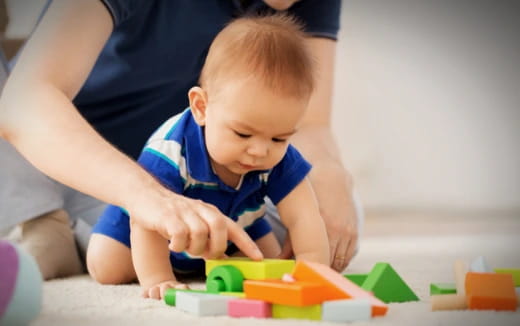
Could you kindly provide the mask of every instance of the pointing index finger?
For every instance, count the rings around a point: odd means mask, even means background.
[[[245,255],[254,260],[263,260],[263,255],[256,244],[242,228],[230,219],[226,219],[228,240],[234,243]]]

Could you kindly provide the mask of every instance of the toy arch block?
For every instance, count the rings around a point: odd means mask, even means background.
[[[348,298],[360,299],[367,298],[372,306],[372,316],[382,316],[386,314],[388,307],[386,304],[368,292],[361,288],[332,269],[328,266],[322,264],[305,261],[297,261],[293,274],[294,278],[299,281],[304,281],[316,283],[324,285],[327,289],[328,300],[343,299],[350,299]]]
[[[273,259],[265,259],[261,261],[254,261],[245,257],[232,257],[232,258],[217,260],[206,260],[205,264],[206,272],[208,276],[212,269],[218,266],[225,265],[235,266],[242,274],[245,279],[252,280],[275,279],[281,279],[285,273],[291,273],[295,264],[295,260]]]
[[[486,310],[504,310],[515,311],[518,303],[512,275],[510,274],[484,273],[480,273],[468,272],[465,281],[466,298],[469,309]]]
[[[213,268],[207,277],[206,282],[206,288],[209,293],[230,292],[242,292],[243,288],[243,284],[244,278],[240,270],[233,266],[228,265],[216,266],[218,267]]]
[[[262,300],[270,303],[277,304],[295,306],[304,306],[316,304],[320,304],[327,299],[327,295],[326,287],[320,284],[299,281],[291,282],[285,282],[281,280],[246,280],[244,283],[244,293],[246,294],[246,298],[251,299]]]
[[[397,302],[401,302],[418,301],[419,299],[411,289],[392,267],[389,263],[379,262],[373,268],[361,286],[364,290],[372,292],[379,299],[386,303]]]

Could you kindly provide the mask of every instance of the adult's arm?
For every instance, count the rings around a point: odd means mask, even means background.
[[[94,130],[75,108],[72,101],[84,83],[113,28],[113,20],[106,7],[98,0],[54,0],[35,32],[28,41],[4,88],[0,101],[0,136],[8,140],[27,159],[37,168],[49,176],[71,187],[109,203],[124,207],[129,211],[133,219],[146,228],[155,230],[168,239],[175,239],[173,245],[177,251],[186,248],[191,237],[191,241],[209,241],[190,236],[199,233],[200,221],[207,224],[212,238],[216,237],[221,245],[213,246],[214,255],[221,254],[227,239],[235,242],[242,251],[253,258],[262,258],[254,243],[243,230],[224,216],[214,207],[174,194],[163,187],[136,163],[113,147]]]
[[[352,180],[351,176],[342,163],[340,152],[331,128],[332,93],[334,78],[334,66],[336,47],[336,41],[325,38],[313,37],[308,39],[308,43],[317,63],[317,79],[316,88],[311,98],[308,110],[304,119],[303,125],[299,131],[291,140],[303,155],[313,166],[309,177],[317,197],[321,214],[325,222],[330,244],[330,255],[332,267],[339,271],[343,270],[354,255],[358,239],[357,219],[352,196]]]

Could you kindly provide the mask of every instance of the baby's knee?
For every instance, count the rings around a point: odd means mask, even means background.
[[[120,284],[129,283],[135,280],[136,278],[131,259],[130,249],[126,247],[113,246],[112,243],[106,243],[105,239],[96,239],[94,234],[93,237],[90,241],[87,253],[87,268],[90,275],[95,281],[101,284]]]

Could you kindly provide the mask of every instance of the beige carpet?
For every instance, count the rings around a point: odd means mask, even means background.
[[[520,216],[441,216],[375,214],[368,217],[360,253],[346,271],[350,273],[368,273],[376,262],[389,262],[420,297],[421,302],[390,304],[388,315],[365,322],[352,323],[358,325],[370,324],[387,325],[520,325],[520,309],[515,312],[473,311],[431,312],[429,302],[429,283],[434,282],[453,282],[452,265],[455,259],[461,258],[469,261],[479,255],[484,255],[492,267],[520,267]],[[292,320],[235,319],[227,317],[197,317],[186,314],[159,301],[140,298],[138,285],[112,286],[100,286],[86,276],[50,281],[44,284],[43,312],[32,325],[76,325],[154,325],[264,325],[338,325],[333,323]],[[202,287],[202,282],[194,282],[195,287]]]

